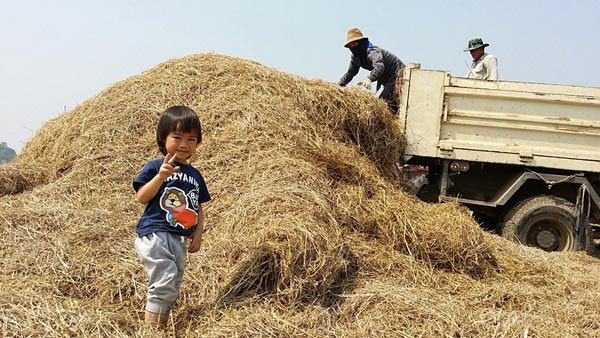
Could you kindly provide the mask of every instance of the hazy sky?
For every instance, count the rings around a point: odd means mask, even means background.
[[[457,76],[465,76],[470,56],[463,51],[469,39],[478,35],[491,45],[486,51],[498,56],[500,80],[569,84],[600,87],[600,0],[442,1],[352,1],[303,0],[299,1],[211,1],[93,0],[61,1],[0,0],[0,28],[2,45],[0,57],[0,139],[18,152],[49,119],[73,108],[112,84],[139,73],[169,59],[199,53],[213,52],[253,60],[288,73],[336,82],[347,69],[350,53],[343,46],[348,28],[359,27],[372,43],[392,52],[406,62],[420,62],[423,68],[446,70]],[[353,83],[369,74],[363,70]]]

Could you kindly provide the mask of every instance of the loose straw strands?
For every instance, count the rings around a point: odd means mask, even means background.
[[[179,337],[281,336],[288,337],[370,337],[377,335],[408,337],[523,337],[571,337],[600,335],[598,296],[600,266],[596,259],[579,254],[550,254],[519,246],[483,232],[466,209],[455,203],[427,204],[403,193],[396,168],[405,141],[385,103],[360,90],[286,74],[251,61],[214,54],[202,54],[171,60],[112,86],[44,125],[12,163],[0,165],[0,257],[2,265],[0,300],[1,330],[8,336],[86,337],[93,336],[130,337],[143,336],[140,326],[145,300],[146,277],[133,249],[134,227],[144,206],[135,203],[130,182],[146,161],[159,156],[154,135],[159,112],[173,105],[188,105],[200,113],[204,139],[192,161],[204,174],[213,200],[205,205],[207,231],[201,252],[189,255],[181,295],[166,334]]]

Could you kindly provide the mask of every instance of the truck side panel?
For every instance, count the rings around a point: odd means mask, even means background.
[[[600,89],[583,87],[494,81],[483,81],[453,78],[447,72],[411,69],[404,76],[409,83],[403,90],[409,89],[407,105],[403,105],[407,140],[406,158],[413,156],[483,162],[511,164],[592,172],[600,172],[600,153],[596,150],[600,142]]]
[[[445,81],[447,77],[446,72],[437,72],[430,71],[426,72],[413,72],[407,80],[409,81],[404,90],[408,89],[408,103],[404,106],[410,114],[406,114],[405,124],[405,134],[407,141],[405,152],[407,154],[416,154],[426,157],[436,157],[438,154],[438,145],[440,137],[440,113],[443,108],[444,91],[443,90]],[[419,88],[415,91],[411,88]]]

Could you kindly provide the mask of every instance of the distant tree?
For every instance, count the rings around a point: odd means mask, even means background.
[[[9,147],[8,146],[6,142],[0,142],[0,163],[7,163],[13,160],[16,155],[16,151]]]

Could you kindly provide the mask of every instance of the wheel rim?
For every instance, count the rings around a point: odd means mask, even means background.
[[[556,218],[544,218],[533,219],[527,228],[526,237],[525,235],[526,245],[538,247],[546,251],[563,251],[569,248],[572,244],[572,235],[564,221]]]

